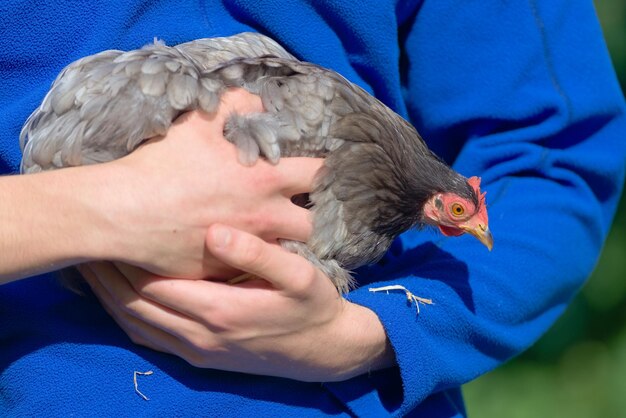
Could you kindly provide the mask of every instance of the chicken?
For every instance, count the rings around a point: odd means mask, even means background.
[[[398,235],[409,228],[434,225],[446,236],[458,236],[469,232],[490,249],[494,242],[489,230],[485,197],[478,177],[466,178],[453,170],[434,154],[411,125],[371,95],[333,71],[296,59],[271,39],[258,34],[244,33],[232,37],[203,39],[171,47],[158,42],[130,52],[107,51],[78,60],[62,70],[41,104],[26,121],[20,136],[23,157],[21,169],[25,173],[110,161],[130,153],[148,138],[164,134],[177,116],[189,110],[215,111],[221,93],[230,87],[241,87],[261,97],[265,112],[245,115],[232,115],[225,127],[226,138],[237,146],[241,164],[252,165],[261,156],[276,164],[281,157],[300,156],[324,157],[325,161],[309,197],[313,220],[313,232],[308,242],[281,241],[284,247],[305,257],[327,274],[340,292],[348,291],[352,283],[350,270],[378,260]]]

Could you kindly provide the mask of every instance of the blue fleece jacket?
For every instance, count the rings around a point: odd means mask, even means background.
[[[0,287],[0,416],[317,416],[321,415],[458,417],[466,415],[459,387],[527,348],[556,320],[593,268],[608,231],[624,179],[626,147],[625,107],[590,1],[515,2],[442,0],[410,1],[375,0],[289,1],[254,0],[54,2],[4,0],[0,6],[0,173],[15,173],[19,163],[18,133],[23,122],[41,100],[57,73],[72,60],[107,49],[135,49],[157,37],[171,44],[204,37],[222,36],[250,30],[269,34],[302,59],[330,67],[367,89],[416,125],[432,148],[464,175],[482,175],[496,246],[491,254],[470,237],[447,239],[430,232],[409,232],[400,237],[380,264],[359,271],[359,286],[348,298],[375,311],[384,325],[397,356],[397,367],[337,383],[303,383],[285,379],[197,369],[174,357],[133,345],[92,297],[78,297],[60,288],[49,274]],[[436,304],[423,307],[419,317],[402,293],[369,293],[369,285],[401,284],[421,296],[433,298]],[[146,402],[133,391],[133,372],[148,370],[155,374],[138,378],[140,389],[151,399]]]

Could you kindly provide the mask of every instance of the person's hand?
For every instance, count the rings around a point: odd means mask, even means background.
[[[247,233],[217,224],[209,229],[207,246],[214,257],[236,269],[251,273],[257,278],[235,285],[219,282],[162,278],[130,266],[110,263],[93,263],[78,267],[106,309],[135,343],[179,356],[195,366],[292,378],[305,381],[325,381],[342,380],[371,370],[392,366],[394,359],[382,326],[374,313],[368,309],[351,303],[340,297],[331,281],[305,259]]]
[[[117,238],[113,254],[103,254],[99,258],[129,263],[164,276],[186,278],[198,278],[222,276],[229,273],[207,253],[205,247],[206,230],[212,223],[221,222],[234,226],[274,243],[279,238],[306,241],[311,232],[311,221],[308,211],[292,203],[290,199],[293,195],[310,191],[314,176],[324,160],[307,158],[285,158],[276,167],[261,159],[251,168],[238,163],[236,147],[223,138],[224,121],[231,112],[245,113],[263,111],[260,98],[241,89],[225,92],[217,113],[211,116],[197,111],[185,114],[178,119],[164,137],[155,138],[124,158],[107,164],[112,176],[104,187],[114,187],[112,201],[102,203],[110,206],[110,235]]]

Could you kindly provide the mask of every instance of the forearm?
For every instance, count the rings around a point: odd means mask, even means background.
[[[235,273],[205,253],[205,239],[207,228],[215,222],[225,222],[242,228],[269,241],[280,238],[304,241],[310,233],[309,211],[293,204],[285,190],[307,190],[322,160],[302,158],[286,159],[276,166],[260,160],[254,167],[243,166],[237,160],[235,147],[223,138],[224,119],[236,109],[249,111],[262,105],[249,94],[238,90],[223,95],[219,111],[213,115],[194,112],[187,113],[177,119],[164,137],[154,138],[127,156],[107,163],[19,177],[0,178],[0,218],[4,223],[0,236],[0,251],[4,258],[0,262],[0,283],[59,268],[78,262],[92,260],[121,261],[166,277],[189,278],[221,277]]]
[[[103,210],[106,206],[106,179],[107,167],[85,167],[21,176],[8,176],[0,178],[0,218],[3,224],[0,233],[0,284],[36,274],[54,270],[83,261],[110,256],[108,249],[115,245],[111,240],[112,226]],[[107,238],[103,235],[107,230]]]

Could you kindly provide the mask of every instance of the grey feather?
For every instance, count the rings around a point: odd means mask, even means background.
[[[62,71],[41,104],[26,121],[19,138],[24,155],[21,168],[24,173],[109,161],[126,155],[148,138],[165,133],[175,118],[182,112],[194,109],[214,112],[223,91],[230,87],[242,87],[260,96],[266,112],[252,115],[233,115],[226,124],[226,137],[239,147],[239,161],[250,166],[261,156],[276,164],[280,157],[297,156],[327,157],[310,197],[314,231],[307,245],[284,240],[285,247],[306,257],[329,276],[340,291],[347,291],[352,283],[350,270],[380,258],[398,234],[410,227],[422,225],[420,209],[431,192],[451,183],[462,185],[462,178],[432,154],[413,127],[379,101],[335,72],[296,59],[270,38],[257,34],[245,33],[230,37],[198,40],[170,47],[158,41],[136,51],[107,51],[76,61]]]
[[[173,74],[170,81],[167,86],[167,96],[170,103],[175,110],[184,110],[190,107],[190,106],[197,96],[198,85],[197,80],[190,75],[184,74]]]
[[[247,165],[253,165],[262,154],[267,159],[276,165],[281,155],[281,151],[277,136],[279,129],[278,121],[275,116],[267,113],[258,113],[260,114],[242,115],[233,114],[226,123],[225,130],[225,137],[239,148],[239,159],[242,164]]]

